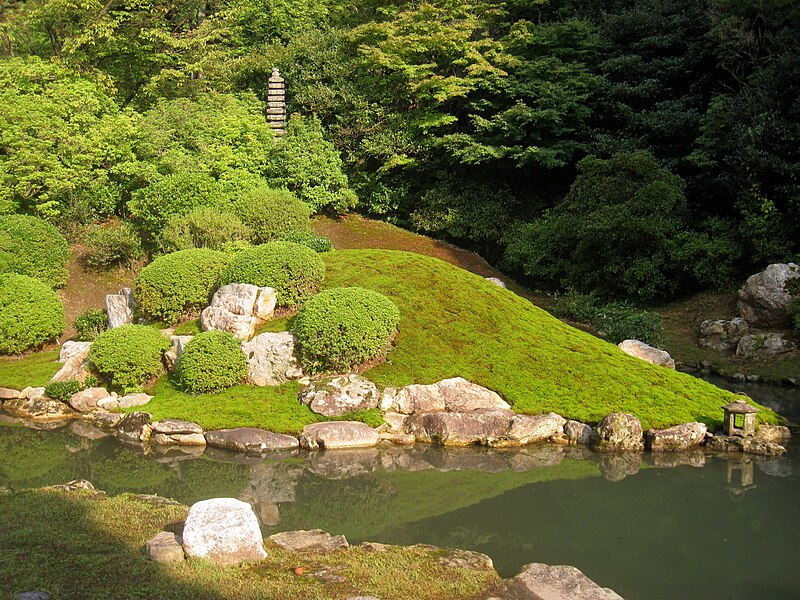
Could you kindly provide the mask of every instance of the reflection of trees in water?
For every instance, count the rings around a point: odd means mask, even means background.
[[[0,484],[9,486],[13,489],[28,487],[34,487],[51,484],[55,481],[67,481],[80,477],[80,471],[69,448],[76,445],[76,438],[64,432],[58,431],[35,431],[22,428],[1,426],[0,431]]]

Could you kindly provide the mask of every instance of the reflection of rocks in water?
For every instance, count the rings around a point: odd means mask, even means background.
[[[90,440],[98,440],[109,436],[110,434],[85,421],[77,420],[70,423],[69,428],[70,432],[75,435]]]
[[[205,455],[210,458],[223,462],[247,465],[253,465],[261,463],[266,459],[273,460],[281,460],[293,457],[298,455],[298,450],[290,450],[270,451],[263,454],[254,454],[238,452],[210,446],[206,446]]]
[[[756,463],[757,468],[763,473],[770,476],[787,478],[793,475],[792,463],[786,459],[778,459],[776,460],[760,461]]]
[[[265,526],[274,526],[279,524],[280,520],[280,510],[278,504],[263,502],[254,504],[254,509],[258,517],[261,524]]]
[[[198,458],[204,454],[204,446],[153,446],[151,449],[154,459],[158,462],[164,464],[174,464],[182,461],[191,460]]]
[[[241,494],[241,499],[255,503],[282,503],[295,501],[295,488],[304,471],[304,466],[277,461],[265,461],[256,465],[252,465],[249,470],[250,475],[248,487]]]
[[[375,448],[363,448],[348,450],[322,451],[311,454],[306,464],[309,471],[327,479],[348,479],[374,472],[380,466],[379,451]]]
[[[571,445],[563,448],[564,459],[576,461],[586,460],[590,460],[594,454],[588,447],[580,445],[575,446]]]
[[[540,468],[554,466],[559,464],[565,459],[567,447],[559,445],[548,445],[543,445],[527,446],[516,452],[510,453],[507,459],[509,467],[516,472],[524,472]]]
[[[655,452],[645,456],[657,468],[672,468],[680,466],[689,466],[697,468],[702,468],[706,462],[706,457],[702,450],[698,449],[693,451],[679,452]]]
[[[641,454],[637,453],[605,453],[595,455],[594,459],[597,463],[603,478],[609,481],[615,482],[620,481],[630,475],[635,475],[639,471],[641,464]]]
[[[498,472],[508,469],[508,462],[507,457],[513,452],[492,450],[484,448],[444,448],[437,446],[427,446],[422,458],[437,470],[442,471],[467,471]]]

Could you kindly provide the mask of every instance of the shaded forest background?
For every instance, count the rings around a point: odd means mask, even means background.
[[[181,1],[139,0],[0,0],[0,213],[25,213],[45,218],[72,236],[84,226],[120,220],[148,245],[171,217],[202,206],[220,206],[259,184],[291,190],[315,212],[336,213],[355,210],[462,244],[541,289],[576,289],[650,304],[701,289],[723,288],[770,262],[800,259],[800,4],[792,0],[529,0],[489,1],[263,0]],[[288,136],[276,141],[264,119],[267,80],[274,65],[286,77],[291,118]]]

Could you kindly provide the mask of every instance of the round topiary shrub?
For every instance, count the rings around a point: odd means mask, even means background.
[[[382,356],[388,352],[392,338],[400,319],[399,309],[390,299],[377,292],[363,288],[351,287],[325,290],[309,300],[294,320],[292,329],[297,339],[299,357],[304,369],[310,372],[349,370],[351,367]]]
[[[275,190],[263,185],[247,191],[232,204],[233,211],[252,231],[252,241],[257,244],[277,240],[282,233],[292,230],[297,231],[310,232],[311,228],[309,207],[298,199],[293,193],[286,190]]]
[[[135,295],[138,313],[146,318],[171,324],[177,323],[183,316],[195,313],[207,306],[216,282],[229,260],[229,256],[223,252],[207,249],[191,249],[163,255],[141,270],[135,281]]]
[[[198,394],[218,391],[241,383],[247,377],[247,361],[241,349],[241,341],[229,333],[218,331],[207,331],[196,336],[189,342],[181,355],[176,371],[179,382],[189,393]]]
[[[249,240],[251,236],[250,231],[235,214],[217,209],[213,207],[199,207],[185,214],[173,215],[158,237],[158,243],[163,252],[170,252],[195,248],[208,248],[218,250],[225,250],[230,244]]]
[[[89,358],[98,372],[113,385],[126,390],[135,389],[162,374],[164,370],[162,359],[163,355],[170,347],[170,340],[153,327],[129,324],[108,330],[98,335],[90,348]]]
[[[0,274],[0,354],[18,354],[26,350],[58,338],[63,332],[66,326],[63,304],[57,294],[43,282],[31,277],[14,273]]]
[[[23,215],[1,215],[0,220],[0,272],[10,272],[37,278],[54,288],[62,287],[67,281],[68,273],[66,266],[69,258],[67,242],[55,227],[39,218]]]
[[[88,230],[85,236],[85,242],[87,249],[82,258],[86,265],[93,268],[107,268],[113,265],[130,266],[141,258],[143,254],[142,244],[138,234],[134,228],[127,222],[111,222],[104,225],[95,225]]]
[[[325,266],[318,254],[306,246],[290,242],[272,242],[267,244],[246,248],[234,256],[220,277],[219,286],[235,283],[245,283],[261,286],[268,286],[275,289],[278,305],[283,306],[296,306],[301,304],[309,297],[317,292],[324,280]]]

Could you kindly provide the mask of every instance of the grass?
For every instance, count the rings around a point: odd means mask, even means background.
[[[292,382],[277,387],[235,386],[217,393],[194,396],[180,390],[170,376],[163,376],[148,392],[155,397],[144,409],[153,415],[154,419],[174,418],[187,420],[197,423],[206,430],[210,430],[234,427],[257,427],[278,433],[299,434],[307,424],[332,420],[315,414],[298,400],[299,384]],[[358,420],[375,427],[383,422],[377,409],[348,414],[336,420]],[[134,407],[127,412],[143,409]]]
[[[0,495],[0,597],[10,597],[21,591],[46,590],[55,598],[161,599],[166,600],[289,599],[330,600],[368,594],[399,600],[422,598],[438,600],[472,597],[498,578],[496,574],[441,567],[431,559],[439,553],[421,548],[393,548],[384,553],[370,553],[358,547],[328,555],[296,554],[282,550],[269,542],[265,544],[269,556],[264,562],[233,567],[220,567],[204,561],[191,560],[176,564],[160,565],[149,561],[142,551],[145,541],[166,527],[171,528],[184,519],[187,509],[182,506],[155,506],[134,496],[92,497],[91,492],[68,492],[44,489]],[[292,572],[299,565],[309,571],[322,566],[334,568],[346,581],[324,585],[310,578],[297,576]]]
[[[177,326],[174,331],[174,335],[199,335],[202,331],[199,318],[197,318],[192,320],[186,321]]]
[[[496,391],[520,413],[536,414],[552,411],[590,424],[611,412],[622,411],[638,416],[645,428],[659,428],[690,421],[702,421],[713,427],[721,425],[722,405],[732,400],[731,394],[692,376],[652,365],[629,356],[611,344],[569,326],[511,292],[497,287],[482,278],[436,259],[405,252],[378,250],[341,250],[323,255],[327,268],[326,287],[361,286],[379,291],[395,301],[402,313],[396,344],[386,362],[364,373],[381,386],[402,386],[414,383],[430,383],[457,375]],[[765,408],[761,416],[766,422],[776,422],[779,417]]]
[[[0,361],[0,387],[12,388],[21,390],[28,386],[35,387],[44,386],[60,369],[63,365],[57,362],[59,351],[55,350],[31,354],[20,357],[3,357]]]

